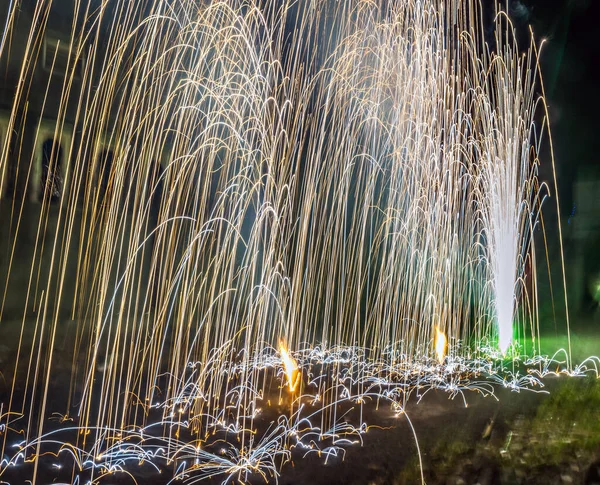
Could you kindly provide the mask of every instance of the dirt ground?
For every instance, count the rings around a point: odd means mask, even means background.
[[[452,400],[444,391],[431,391],[422,396],[413,394],[406,408],[406,415],[396,416],[388,402],[364,405],[362,419],[371,426],[362,436],[362,444],[344,446],[344,452],[336,456],[311,454],[307,456],[299,449],[293,449],[290,462],[284,463],[279,478],[270,477],[266,482],[284,485],[320,484],[395,485],[418,483],[459,485],[542,484],[599,483],[600,435],[600,380],[553,377],[544,380],[548,394],[541,394],[528,391],[512,392],[506,389],[497,389],[496,398],[468,391],[464,395],[467,406],[460,395]],[[106,484],[134,483],[152,485],[167,485],[173,476],[173,468],[163,468],[160,473],[141,465],[129,475],[123,473],[103,478],[95,483]],[[41,459],[37,484],[74,483],[72,462],[64,461],[64,469],[59,471],[55,468],[56,459],[52,456],[53,461]],[[20,484],[31,478],[32,464],[5,470],[0,478],[5,483]],[[285,409],[273,407],[262,415],[264,429]],[[53,396],[59,398],[66,390],[58,371]],[[0,387],[0,401],[5,402],[10,397],[6,379]],[[359,420],[358,409],[349,408],[345,419],[352,422]],[[200,483],[223,483],[224,475]],[[249,483],[266,483],[263,478],[254,475]],[[194,483],[192,474],[188,482],[179,481],[174,483]]]

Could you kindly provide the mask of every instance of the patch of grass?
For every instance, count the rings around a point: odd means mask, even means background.
[[[426,482],[438,483],[440,477],[447,477],[456,472],[457,465],[464,461],[465,458],[471,456],[474,451],[474,443],[468,439],[460,429],[454,426],[450,426],[435,437],[435,441],[427,452],[423,463]],[[420,483],[421,477],[418,457],[414,456],[406,464],[398,478],[397,482],[401,484],[407,484]]]
[[[557,464],[564,460],[567,455],[572,455],[577,451],[592,451],[600,447],[600,379],[592,378],[579,379],[571,378],[562,383],[539,407],[536,415],[531,424],[530,436],[537,441],[532,457],[540,464]]]

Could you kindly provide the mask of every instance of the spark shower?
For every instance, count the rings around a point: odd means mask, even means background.
[[[444,389],[456,397],[471,389],[491,395],[495,385],[536,386],[553,361],[539,356],[538,280],[534,231],[543,234],[542,201],[556,189],[538,180],[539,152],[550,137],[535,42],[523,53],[517,46],[509,19],[496,7],[492,32],[475,0],[222,1],[176,0],[80,0],[73,2],[67,40],[47,42],[47,21],[55,5],[48,0],[36,2],[21,53],[0,163],[3,214],[10,220],[1,236],[8,249],[0,324],[6,326],[16,271],[27,271],[14,361],[1,369],[10,389],[2,406],[2,477],[22,468],[34,483],[43,483],[48,459],[56,468],[71,463],[71,481],[100,483],[108,475],[133,476],[135,467],[148,466],[191,484],[204,477],[276,480],[284,463],[310,453],[337,455],[368,431],[368,423],[343,420],[337,405],[348,402],[360,409],[375,401],[403,415],[410,394],[424,388]],[[53,145],[42,168],[34,150],[23,149],[24,126],[35,124],[35,143],[41,141],[44,115],[52,118]],[[20,1],[9,3],[0,56],[15,63],[14,36],[23,25]],[[24,221],[34,211],[32,258],[19,258]],[[28,120],[28,100],[33,91],[45,93],[40,119]],[[46,85],[33,83],[36,65],[43,60],[49,72]],[[588,372],[595,360],[573,370],[566,350],[565,372]],[[518,354],[531,372],[520,375],[512,358]],[[562,281],[555,295],[566,298]]]

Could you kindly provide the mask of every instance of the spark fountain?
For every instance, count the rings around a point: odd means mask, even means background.
[[[13,363],[1,369],[8,384],[2,408],[2,480],[25,475],[34,483],[50,483],[66,461],[70,483],[100,483],[112,476],[133,477],[139,468],[190,484],[202,479],[276,481],[284,464],[315,452],[326,459],[361,441],[369,423],[345,421],[339,406],[384,402],[403,417],[410,395],[440,388],[455,397],[472,390],[488,396],[498,386],[538,389],[549,372],[598,373],[595,358],[573,369],[568,351],[555,357],[525,356],[525,335],[540,341],[534,231],[542,227],[541,206],[550,189],[538,179],[539,154],[548,131],[535,43],[524,54],[518,50],[509,19],[496,6],[495,37],[486,39],[482,9],[476,0],[313,1],[237,0],[77,0],[65,15],[65,3],[40,0],[30,7],[16,0],[7,7],[0,59],[18,73],[6,122],[0,161],[4,285],[0,328],[18,322]],[[52,41],[49,23],[58,10],[70,21],[67,38]],[[35,99],[41,100],[38,120],[30,113]],[[32,255],[23,255],[23,241],[31,241]],[[38,148],[49,135],[51,149]],[[27,31],[24,44],[13,40]],[[31,150],[25,135],[34,132]]]

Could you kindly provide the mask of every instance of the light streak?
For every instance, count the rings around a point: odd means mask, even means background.
[[[535,93],[541,81],[534,43],[521,55],[507,17],[499,13],[493,26],[471,23],[483,18],[478,0],[401,0],[297,2],[290,0],[167,0],[74,2],[72,30],[63,50],[47,51],[45,19],[57,0],[11,3],[0,47],[0,59],[16,65],[16,82],[6,130],[0,160],[1,232],[9,260],[1,286],[0,333],[9,326],[7,305],[22,300],[22,317],[14,366],[2,373],[11,387],[10,402],[0,404],[1,478],[9,468],[34,462],[33,483],[38,479],[42,452],[64,471],[71,462],[77,483],[95,483],[90,477],[125,474],[145,463],[188,484],[212,477],[243,482],[253,477],[276,482],[283,465],[303,453],[317,453],[326,460],[343,459],[345,446],[360,445],[369,427],[363,414],[371,405],[408,417],[409,405],[436,390],[465,402],[468,391],[495,398],[495,388],[544,392],[542,378],[552,375],[598,375],[600,360],[593,356],[573,368],[569,349],[552,357],[520,354],[524,334],[540,343],[537,268],[533,229],[545,230],[541,210],[549,187],[538,179],[540,143],[548,133],[545,101]],[[42,188],[42,170],[36,154],[48,136],[62,142],[63,161],[46,160],[46,173],[62,174],[60,203]],[[68,60],[63,70],[40,80],[36,59]],[[30,121],[53,111],[53,123],[40,118],[32,137],[39,144],[25,151]],[[15,185],[16,200],[5,205],[3,187]],[[25,269],[26,289],[18,288],[17,270]],[[495,52],[486,43],[490,26],[495,33]],[[20,31],[27,32],[22,45],[12,39]],[[281,411],[281,391],[292,406]],[[32,106],[43,97],[39,114]],[[32,189],[19,197],[19,186]]]

